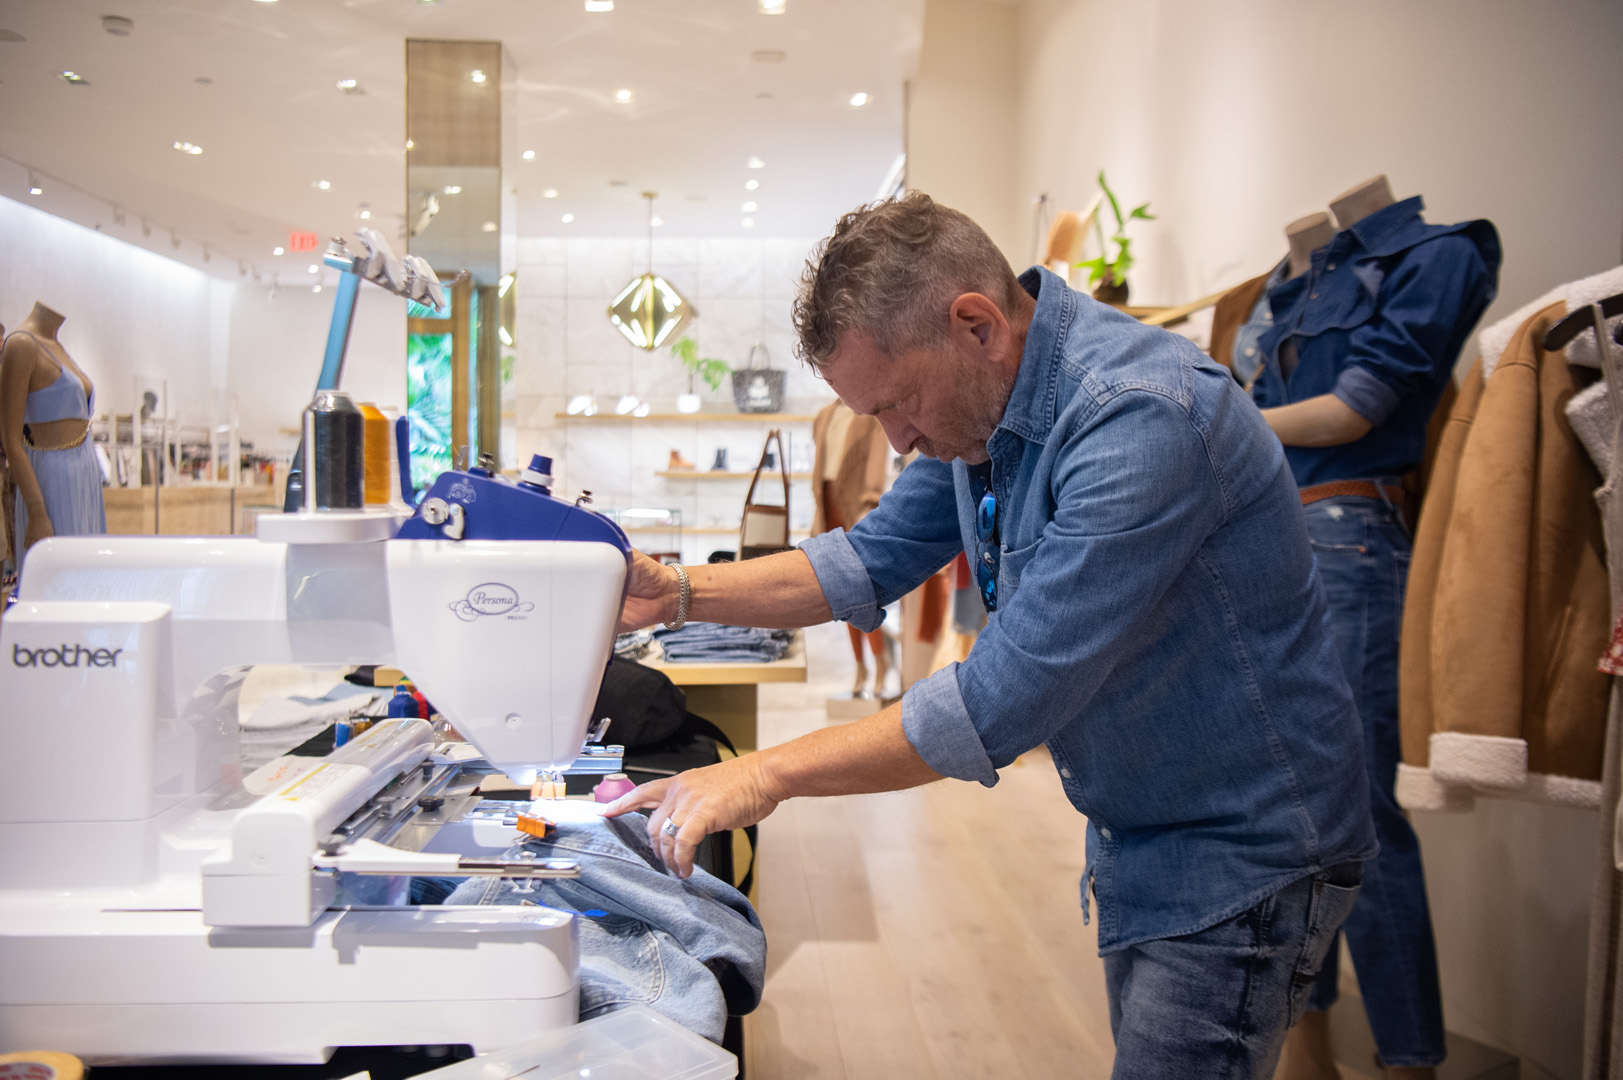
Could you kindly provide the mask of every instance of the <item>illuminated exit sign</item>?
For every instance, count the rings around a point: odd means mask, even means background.
[[[316,232],[303,232],[295,231],[290,233],[288,249],[293,252],[307,252],[316,250],[319,242]]]

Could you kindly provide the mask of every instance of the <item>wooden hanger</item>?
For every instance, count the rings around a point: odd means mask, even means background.
[[[1563,349],[1580,334],[1594,326],[1590,305],[1583,305],[1570,313],[1552,327],[1544,336],[1543,349],[1548,352]],[[1623,292],[1600,301],[1603,315],[1609,319],[1623,314]],[[1623,337],[1617,337],[1618,342],[1623,344]],[[1618,329],[1623,332],[1623,325]]]

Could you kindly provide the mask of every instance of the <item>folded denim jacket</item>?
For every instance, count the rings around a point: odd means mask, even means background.
[[[508,858],[525,849],[542,858],[576,858],[581,863],[581,878],[526,881],[506,878],[470,878],[447,897],[446,904],[536,904],[575,913],[580,935],[580,1019],[585,1020],[630,1004],[644,1004],[719,1044],[729,1015],[750,1013],[760,1002],[765,974],[766,942],[760,921],[750,902],[734,888],[698,867],[686,881],[667,872],[647,840],[647,817],[631,814],[588,824],[560,824],[550,839],[527,838],[507,851]]]

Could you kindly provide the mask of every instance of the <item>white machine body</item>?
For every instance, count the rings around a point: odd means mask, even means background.
[[[341,1045],[448,1043],[491,1049],[576,1020],[577,931],[571,915],[537,907],[332,909],[338,873],[457,873],[458,854],[399,850],[369,841],[334,848],[333,832],[370,802],[442,757],[430,724],[414,719],[384,721],[295,776],[243,775],[237,748],[237,695],[249,667],[258,664],[398,665],[495,769],[517,775],[567,767],[579,755],[610,651],[626,573],[625,553],[608,543],[534,540],[391,540],[357,543],[278,543],[249,538],[68,537],[42,541],[29,552],[19,601],[0,620],[0,727],[20,764],[0,795],[0,1053],[48,1045],[100,1062],[169,1061],[319,1062]],[[515,832],[486,824],[473,853],[500,852]]]

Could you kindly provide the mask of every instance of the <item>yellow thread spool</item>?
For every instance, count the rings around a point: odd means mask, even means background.
[[[387,504],[390,500],[390,458],[391,450],[390,427],[387,417],[372,403],[359,403],[363,418],[364,442],[364,504]]]
[[[71,1054],[45,1051],[34,1051],[0,1055],[0,1080],[82,1080],[86,1072],[81,1061]]]

